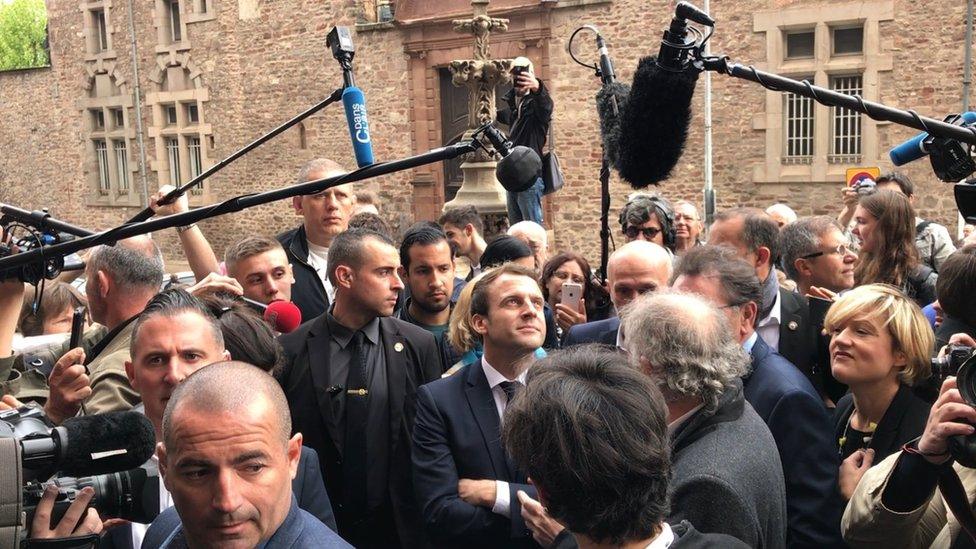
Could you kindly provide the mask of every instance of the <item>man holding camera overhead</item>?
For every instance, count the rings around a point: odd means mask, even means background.
[[[509,137],[514,146],[528,146],[542,157],[544,147],[549,129],[553,107],[553,102],[546,87],[535,75],[532,62],[527,57],[517,57],[512,61],[511,72],[514,87],[502,98],[507,104],[507,109],[497,111],[497,121],[510,126]],[[522,221],[533,221],[542,225],[543,221],[541,202],[544,186],[540,173],[535,182],[529,189],[517,193],[507,192],[507,207],[510,226]]]

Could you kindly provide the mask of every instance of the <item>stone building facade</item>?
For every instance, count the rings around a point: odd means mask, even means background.
[[[26,208],[48,207],[56,216],[92,229],[106,229],[134,215],[159,185],[188,179],[341,87],[341,71],[327,49],[324,36],[337,23],[355,28],[357,84],[365,91],[370,111],[375,157],[380,161],[406,157],[441,145],[455,138],[457,92],[443,82],[449,61],[471,57],[471,38],[452,32],[451,20],[470,16],[468,0],[400,0],[394,3],[357,0],[48,0],[51,68],[0,73],[0,200]],[[712,0],[711,11],[718,23],[710,47],[744,64],[862,94],[866,98],[938,118],[961,110],[966,6],[961,0],[819,0]],[[552,93],[556,107],[552,137],[566,176],[566,188],[545,201],[546,221],[555,234],[554,248],[582,250],[596,262],[598,252],[600,148],[594,97],[600,83],[590,70],[573,63],[566,50],[570,33],[585,22],[598,26],[606,38],[620,79],[628,82],[640,57],[655,53],[675,3],[665,0],[491,0],[490,15],[511,19],[507,32],[491,36],[493,57],[528,56]],[[713,75],[713,167],[719,207],[786,202],[801,214],[836,212],[845,168],[857,165],[891,168],[886,151],[916,131],[845,114],[720,75]],[[198,205],[291,184],[304,161],[324,155],[355,167],[342,108],[333,105],[212,177],[190,200]],[[395,228],[435,217],[452,193],[452,169],[437,164],[360,183],[382,197],[382,213]],[[219,255],[227,243],[248,233],[274,234],[299,222],[288,203],[280,202],[201,223]],[[700,201],[703,176],[703,84],[699,81],[689,142],[671,178],[659,187],[664,196]],[[924,216],[956,226],[951,187],[935,180],[926,161],[907,167],[919,188],[917,205]],[[615,211],[632,191],[614,177],[611,194]],[[582,59],[597,59],[591,36],[583,34],[577,46]],[[160,237],[171,253],[176,238],[169,233]]]

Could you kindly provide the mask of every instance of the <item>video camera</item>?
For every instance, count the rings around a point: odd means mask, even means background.
[[[28,406],[0,412],[0,466],[16,474],[0,475],[0,511],[0,541],[0,549],[19,546],[28,533],[37,506],[47,486],[58,486],[58,494],[51,518],[51,527],[57,524],[83,487],[90,486],[96,491],[90,505],[97,510],[102,518],[116,518],[145,523],[151,522],[159,512],[159,476],[154,464],[146,464],[156,447],[153,426],[145,416],[136,412],[120,412],[71,418],[59,426],[53,426],[40,409]]]

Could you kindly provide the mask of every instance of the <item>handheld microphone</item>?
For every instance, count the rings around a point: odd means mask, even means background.
[[[263,311],[263,319],[271,325],[274,330],[280,333],[290,333],[299,327],[302,322],[302,318],[300,309],[290,301],[280,300],[275,300],[268,304],[264,304],[242,296],[242,299],[249,304]]]
[[[925,141],[929,136],[927,132],[923,132],[910,139],[896,146],[890,150],[889,155],[892,162],[895,166],[901,166],[924,157],[931,152],[925,148]],[[961,114],[962,121],[966,124],[971,124],[976,123],[976,112],[966,112]]]
[[[535,182],[542,168],[541,157],[532,149],[525,146],[513,146],[501,132],[493,126],[489,124],[484,127],[484,133],[491,143],[493,148],[503,157],[496,165],[496,178],[508,192],[521,192],[530,188]]]
[[[330,48],[334,57],[338,60],[343,72],[344,87],[342,95],[342,100],[355,156],[359,168],[374,164],[369,123],[364,95],[361,89],[355,86],[352,68],[352,63],[355,53],[355,49],[350,31],[348,27],[337,26],[332,28],[327,37],[327,44]]]

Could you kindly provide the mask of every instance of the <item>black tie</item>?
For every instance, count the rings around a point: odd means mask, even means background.
[[[359,512],[367,510],[367,442],[366,438],[368,413],[367,352],[364,343],[364,332],[358,331],[353,335],[351,357],[346,385],[345,422],[345,431],[343,467],[345,490],[345,498],[351,512]]]
[[[499,384],[506,396],[506,410],[523,386],[518,381],[504,381]],[[509,477],[509,482],[518,482],[518,475],[516,466],[508,454],[504,449],[506,465],[508,469]]]
[[[499,384],[506,396],[506,410],[508,403],[509,405],[521,389],[521,384],[516,381],[505,381]]]

